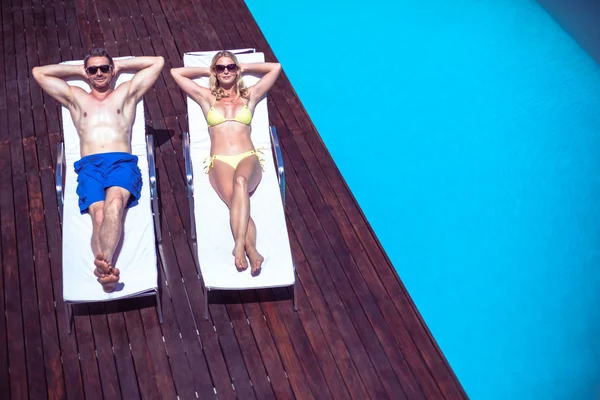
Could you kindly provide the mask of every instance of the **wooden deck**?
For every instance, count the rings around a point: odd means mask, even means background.
[[[242,0],[3,0],[0,11],[2,23],[0,73],[0,202],[1,245],[0,306],[5,312],[0,321],[0,399],[164,398],[199,399],[261,398],[454,399],[467,397],[430,334],[284,74],[269,94],[269,113],[282,141],[287,181],[286,217],[299,281],[299,312],[292,311],[291,289],[211,293],[209,321],[203,319],[203,291],[193,262],[181,140],[187,127],[184,97],[169,75],[168,68],[182,66],[182,54],[186,51],[254,47],[266,54],[268,61],[276,59]],[[76,310],[73,333],[69,336],[62,298],[61,231],[54,184],[55,146],[61,139],[58,104],[42,92],[31,77],[32,66],[83,58],[92,46],[105,46],[113,55],[163,55],[167,64],[155,87],[145,96],[147,131],[155,137],[163,238],[167,268],[158,267],[165,324],[160,325],[152,298],[85,305]]]

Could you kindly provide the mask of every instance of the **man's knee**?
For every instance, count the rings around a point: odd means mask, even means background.
[[[103,206],[99,205],[95,207],[93,207],[93,206],[89,208],[89,212],[91,216],[93,224],[97,226],[99,226],[103,223],[104,217],[104,211]]]
[[[122,196],[113,196],[111,197],[106,199],[105,204],[104,211],[107,213],[112,213],[110,214],[118,213],[122,212],[124,210],[126,203]]]

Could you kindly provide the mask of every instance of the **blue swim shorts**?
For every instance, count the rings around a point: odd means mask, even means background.
[[[79,205],[81,214],[86,213],[90,205],[98,201],[105,201],[105,190],[113,186],[121,187],[129,191],[131,195],[127,205],[128,208],[136,205],[141,195],[142,181],[141,171],[138,166],[138,157],[129,153],[119,152],[114,152],[110,153],[102,153],[89,155],[82,158],[73,165],[78,176],[77,181],[78,183],[76,191],[79,197]]]

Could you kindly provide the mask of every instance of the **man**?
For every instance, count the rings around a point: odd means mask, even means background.
[[[77,191],[81,213],[89,213],[92,219],[93,231],[91,242],[95,267],[94,273],[106,292],[113,292],[119,279],[119,271],[114,265],[113,255],[122,235],[124,209],[137,205],[142,185],[141,173],[137,163],[137,156],[131,154],[130,138],[137,103],[158,78],[164,64],[163,57],[139,57],[114,61],[104,48],[92,49],[82,65],[47,65],[33,68],[32,74],[42,89],[68,109],[79,135],[81,159],[75,163],[75,171],[78,175]],[[64,78],[81,76],[88,80],[91,87],[90,93],[66,83]],[[117,73],[126,70],[137,71],[131,80],[113,88]]]

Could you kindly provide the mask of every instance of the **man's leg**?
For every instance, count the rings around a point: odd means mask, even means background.
[[[104,206],[104,220],[101,227],[99,236],[100,240],[100,247],[105,259],[112,265],[114,252],[120,240],[123,228],[123,217],[124,211],[129,199],[130,195],[129,191],[120,187],[114,186],[106,189],[106,196]]]
[[[121,238],[123,227],[123,215],[130,196],[129,191],[120,187],[114,186],[106,189],[106,196],[103,209],[103,221],[99,231],[99,236],[100,250],[96,255],[95,264],[97,268],[103,271],[107,269],[110,271],[110,275],[104,281],[100,279],[105,291],[110,292],[114,289],[119,278],[119,270],[113,267],[113,257],[117,246]]]
[[[99,235],[100,228],[103,222],[104,216],[104,201],[98,201],[89,206],[88,211],[90,215],[92,220],[93,230],[91,240],[91,246],[93,254],[95,255],[101,252],[100,242]]]

